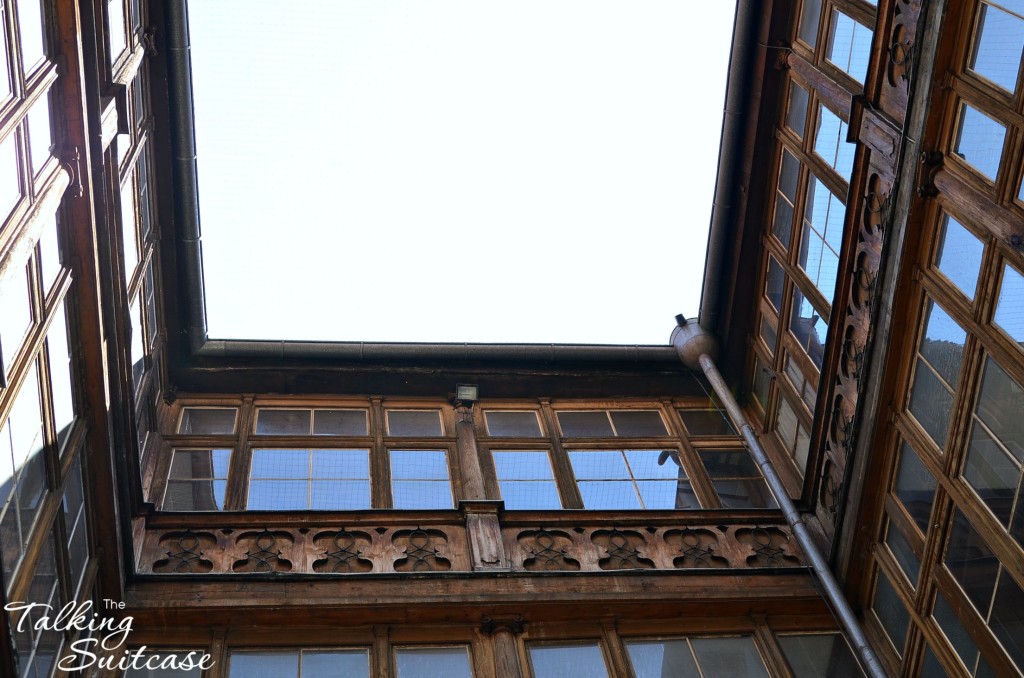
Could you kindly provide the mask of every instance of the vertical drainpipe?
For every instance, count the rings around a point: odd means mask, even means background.
[[[737,431],[741,434],[753,459],[758,467],[783,513],[820,584],[823,592],[851,643],[865,673],[872,678],[885,678],[886,673],[868,641],[856,616],[822,554],[818,550],[810,532],[787,492],[781,479],[761,446],[757,437],[716,366],[714,359],[719,349],[715,338],[694,320],[689,321],[680,315],[670,340],[682,363],[690,369],[702,371],[726,410]]]

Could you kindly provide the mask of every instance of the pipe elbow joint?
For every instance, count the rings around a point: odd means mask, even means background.
[[[672,332],[670,341],[682,363],[688,368],[694,370],[701,370],[699,359],[702,354],[706,354],[714,360],[718,359],[718,342],[712,334],[700,326],[697,319],[687,319],[680,315],[677,319],[677,325]]]

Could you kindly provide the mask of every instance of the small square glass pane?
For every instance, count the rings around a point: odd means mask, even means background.
[[[818,28],[821,11],[821,0],[803,0],[801,4],[801,14],[798,37],[813,48],[816,46]]]
[[[761,478],[748,478],[732,480],[713,480],[714,487],[721,503],[724,508],[745,509],[750,508],[754,509],[761,508],[776,508],[777,504],[766,483]]]
[[[984,243],[949,215],[945,215],[943,221],[936,253],[936,267],[970,299],[974,298],[984,247]]]
[[[962,104],[954,146],[955,153],[991,181],[995,181],[1001,158],[1006,129],[1002,124],[976,109],[966,104]]]
[[[952,522],[944,561],[956,581],[980,614],[984,615],[990,606],[992,594],[999,575],[1000,563],[988,545],[958,508]]]
[[[214,408],[184,407],[182,413],[178,428],[178,433],[183,434],[208,435],[229,435],[235,433],[235,426],[237,410],[233,408]]]
[[[18,353],[32,321],[31,301],[26,277],[23,269],[15,271],[0,282],[0,350],[3,356],[4,369],[9,369]]]
[[[310,508],[309,489],[310,484],[308,480],[267,480],[255,479],[250,480],[247,508],[251,510],[304,510]]]
[[[636,678],[701,678],[688,643],[685,639],[672,640],[635,641],[626,643],[627,652]]]
[[[37,176],[51,155],[52,138],[49,99],[49,93],[47,92],[41,95],[28,113],[29,151],[33,176]]]
[[[322,650],[310,651],[303,651],[301,659],[301,678],[369,678],[369,651],[362,649],[357,650],[331,651]]]
[[[311,495],[309,508],[313,510],[362,510],[370,508],[370,490],[369,479],[362,480],[312,480],[311,485]]]
[[[369,450],[363,449],[313,449],[312,454],[312,477],[322,479],[369,479]]]
[[[892,491],[908,512],[923,533],[927,533],[930,513],[936,490],[936,481],[909,446],[905,442],[901,447],[899,463]]]
[[[1017,343],[1024,347],[1024,276],[1011,266],[1005,265],[994,318],[994,322],[1000,327]]]
[[[601,480],[616,479],[630,479],[630,474],[621,451],[616,450],[600,451],[570,451],[569,456],[576,480],[595,479]]]
[[[1009,93],[1015,92],[1024,44],[1024,18],[1009,13],[1002,8],[979,2],[979,11],[975,41],[972,47],[969,63],[971,70]],[[1024,8],[1017,7],[1018,12]]]
[[[493,410],[484,412],[488,435],[496,437],[538,437],[542,435],[537,415],[534,411],[511,411]]]
[[[427,509],[449,509],[453,507],[453,498],[449,481],[421,481],[393,480],[392,488],[393,494],[393,508],[406,510]]]
[[[226,480],[169,480],[165,492],[162,508],[166,511],[210,511],[223,510],[226,491]]]
[[[606,412],[602,411],[563,411],[556,413],[563,437],[614,437],[614,433]]]
[[[920,567],[920,561],[907,540],[895,525],[890,522],[886,528],[884,541],[892,553],[897,563],[903,571],[912,586],[916,586]]]
[[[943,309],[930,301],[928,310],[924,334],[921,340],[919,352],[951,388],[956,388],[961,365],[963,349],[966,339],[966,333]]]
[[[231,652],[229,659],[229,678],[252,678],[252,676],[282,678],[299,678],[299,651],[276,651],[274,652]]]
[[[412,437],[438,437],[443,435],[440,414],[438,410],[387,410],[388,433],[393,436]]]
[[[173,453],[169,477],[173,479],[227,479],[231,450],[227,449],[193,450],[184,450],[176,449]]]
[[[398,678],[472,678],[472,673],[468,648],[463,646],[447,647],[399,648],[395,652],[396,671]]]
[[[55,429],[61,446],[70,434],[71,426],[74,421],[73,390],[65,309],[66,298],[57,310],[47,335],[47,339]]]
[[[203,671],[198,666],[190,669],[180,668],[185,665],[186,659],[191,652],[196,664],[204,651],[184,649],[180,650],[162,649],[160,653],[152,652],[147,652],[139,657],[134,666],[128,668],[124,674],[124,678],[201,678]],[[173,665],[177,668],[161,668],[151,669],[145,668],[147,664],[154,666]],[[231,673],[232,678],[238,674]]]
[[[586,676],[590,678],[597,678],[608,675],[601,650],[597,642],[568,645],[532,645],[528,646],[530,660],[535,678],[564,678],[568,676]]]
[[[43,14],[42,13],[41,0],[20,0],[17,4],[19,26],[21,35],[21,46],[23,66],[28,74],[33,68],[44,56]]]
[[[993,359],[987,357],[976,414],[1018,463],[1024,462],[1024,417],[1016,415],[1024,412],[1024,386],[1018,383]]]
[[[500,493],[506,509],[511,510],[557,510],[562,508],[561,502],[556,485],[554,481],[499,481]]]
[[[828,329],[827,320],[821,316],[798,287],[794,286],[793,297],[792,316],[790,322],[790,330],[798,342],[800,346],[807,354],[815,365],[820,369],[822,365]],[[834,292],[834,288],[830,293]]]
[[[854,158],[855,145],[847,142],[848,124],[828,108],[819,104],[814,151],[847,182],[850,180]]]
[[[357,436],[364,436],[368,434],[368,428],[366,410],[321,410],[314,410],[313,429],[314,435]]]
[[[56,213],[52,218],[47,219],[39,238],[40,256],[40,264],[44,294],[48,295],[53,286],[62,267],[59,243],[59,230]]]
[[[693,410],[678,410],[690,437],[721,436],[736,436],[735,432],[722,411],[717,409],[697,409]]]
[[[781,308],[784,292],[784,286],[785,278],[783,270],[781,266],[772,255],[769,255],[766,276],[765,295],[777,313]]]
[[[16,135],[13,131],[0,143],[0,223],[4,220],[9,214],[22,195],[19,178],[17,154]]]
[[[577,481],[585,509],[596,510],[630,510],[642,508],[635,485],[632,481],[622,481],[601,480],[597,481]]]
[[[872,607],[886,633],[892,641],[897,653],[902,655],[904,642],[910,623],[909,613],[885,574],[879,570],[875,587],[875,592]]]
[[[260,408],[257,413],[256,434],[273,435],[309,435],[311,431],[311,411],[307,409],[278,409]]]
[[[553,473],[548,453],[544,451],[493,451],[492,455],[494,462],[496,474],[499,480],[553,480]]]
[[[803,136],[806,119],[808,100],[808,91],[794,81],[790,81],[789,99],[786,117],[786,126],[793,131],[799,136]]]
[[[734,449],[732,450],[700,450],[699,454],[702,462],[709,476],[713,478],[761,477],[761,473],[746,449]]]
[[[656,480],[675,479],[679,477],[686,477],[679,461],[678,452],[674,450],[625,450],[625,455],[633,478]]]
[[[617,436],[622,437],[635,437],[666,436],[667,432],[660,413],[655,410],[614,410],[610,412],[613,425]]]

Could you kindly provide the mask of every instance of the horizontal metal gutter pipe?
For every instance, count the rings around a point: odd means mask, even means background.
[[[358,361],[407,360],[487,360],[568,362],[679,363],[675,350],[668,345],[632,345],[451,343],[333,342],[267,341],[233,340],[206,340],[195,353],[197,357],[265,358],[272,359],[328,359]]]
[[[713,336],[693,321],[677,316],[678,325],[672,333],[671,342],[683,364],[692,369],[701,369],[747,445],[748,449],[781,509],[821,586],[823,592],[845,632],[866,674],[872,678],[885,678],[887,674],[873,650],[839,584],[816,545],[810,532],[754,432],[717,368],[713,356],[717,354],[717,343]]]

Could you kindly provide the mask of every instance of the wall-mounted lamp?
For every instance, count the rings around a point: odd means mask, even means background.
[[[456,384],[454,400],[456,405],[471,405],[478,400],[478,385],[472,384]]]

